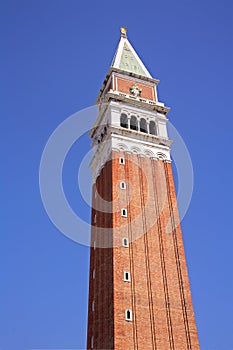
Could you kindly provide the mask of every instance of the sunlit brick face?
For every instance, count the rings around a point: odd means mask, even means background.
[[[127,94],[130,94],[130,89],[134,84],[139,88],[137,89],[141,90],[140,97],[146,99],[156,102],[156,90],[155,85],[148,84],[144,83],[139,83],[129,79],[115,76],[114,81],[114,90]]]

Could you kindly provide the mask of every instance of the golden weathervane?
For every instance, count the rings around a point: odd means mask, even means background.
[[[120,28],[121,34],[126,35],[127,29],[126,27],[122,27]]]

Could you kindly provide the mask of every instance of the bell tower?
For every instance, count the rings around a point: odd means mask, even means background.
[[[87,349],[144,350],[198,350],[199,346],[183,244],[170,157],[170,149],[172,142],[167,135],[167,114],[170,109],[157,99],[157,90],[158,80],[152,77],[128,40],[126,34],[126,28],[121,28],[121,36],[113,61],[102,86],[96,101],[99,107],[98,116],[90,134],[93,147],[93,156],[90,166],[93,174],[92,219],[88,321]]]

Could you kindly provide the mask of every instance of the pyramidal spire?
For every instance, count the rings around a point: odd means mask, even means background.
[[[152,77],[146,68],[134,49],[128,40],[127,37],[126,33],[127,33],[126,27],[121,27],[120,30],[121,31],[121,35],[119,43],[115,54],[112,62],[111,67],[121,69],[121,70],[133,73],[144,76],[149,78],[153,78]]]

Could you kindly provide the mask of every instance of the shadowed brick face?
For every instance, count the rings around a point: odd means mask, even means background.
[[[99,201],[92,206],[102,209],[99,212],[93,209],[92,218],[96,215],[96,223],[93,222],[92,239],[98,245],[110,246],[108,248],[91,248],[88,330],[88,339],[87,348],[102,349],[109,349],[146,350],[153,349],[164,350],[171,349],[180,350],[189,349],[198,350],[199,346],[192,303],[176,200],[171,164],[166,162],[123,152],[113,152],[113,160],[106,163],[99,176],[93,189],[93,194],[97,191],[100,197],[93,195],[93,201]],[[132,321],[125,321],[125,309],[132,309]],[[122,240],[126,236],[130,242],[128,248],[122,246]],[[124,271],[130,272],[130,282],[124,281]],[[108,200],[113,213],[104,213]],[[127,209],[128,217],[122,217],[121,213],[122,206]],[[126,181],[126,190],[120,190],[120,181]],[[125,159],[125,165],[119,164],[119,156]],[[108,228],[104,234],[99,228]],[[107,201],[101,205],[101,198]],[[95,276],[93,279],[93,269],[95,269]]]

